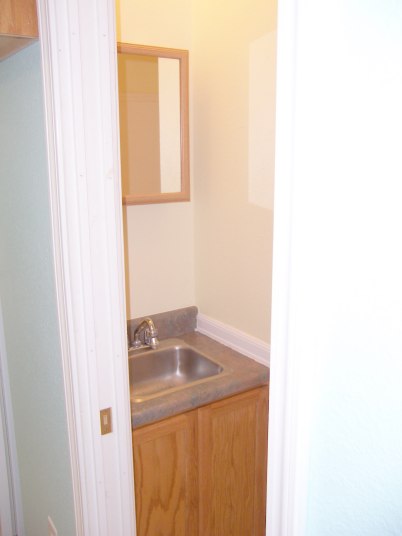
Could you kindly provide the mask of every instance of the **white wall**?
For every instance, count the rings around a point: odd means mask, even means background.
[[[402,5],[391,0],[342,0],[336,3],[319,0],[297,0],[296,5],[297,25],[287,43],[297,51],[295,74],[295,113],[293,127],[294,155],[289,167],[293,169],[292,194],[286,197],[291,207],[289,290],[288,328],[283,346],[290,357],[287,369],[288,400],[294,400],[294,409],[310,409],[310,415],[300,415],[299,423],[310,424],[296,431],[297,441],[283,447],[288,453],[309,444],[307,460],[294,455],[298,467],[289,469],[294,474],[306,472],[303,493],[306,503],[303,508],[304,522],[278,534],[307,534],[311,536],[402,535],[402,466],[401,462],[402,440],[402,257],[401,240],[402,220],[401,199],[402,155]],[[283,387],[276,382],[276,370],[287,356],[276,352],[279,334],[273,330],[273,347],[271,357],[273,394]],[[282,308],[279,292],[273,309],[274,320]],[[290,506],[302,498],[289,489]],[[296,387],[289,381],[297,372],[303,380]],[[291,526],[293,512],[289,510],[287,524]],[[281,251],[281,244],[275,242],[275,254]],[[275,395],[271,411],[276,414]],[[278,211],[287,206],[275,204]],[[276,440],[281,432],[278,422]],[[278,64],[280,73],[285,66]]]
[[[58,326],[53,264],[44,121],[41,66],[39,43],[35,44],[0,63],[0,98],[1,102],[0,155],[1,176],[0,189],[0,287],[16,439],[22,495],[22,504],[26,534],[34,536],[47,533],[47,515],[51,516],[60,534],[75,534],[75,525],[62,367]]]
[[[194,203],[190,202],[156,205],[129,206],[124,209],[124,219],[126,254],[126,277],[127,317],[132,318],[188,306],[195,305],[194,261],[194,226],[193,217]],[[131,43],[187,49],[191,49],[191,3],[187,0],[135,0],[116,0],[117,37],[118,41]]]
[[[193,176],[195,199],[195,245],[196,303],[202,313],[266,342],[270,340],[270,323],[273,197],[275,103],[276,2],[267,0],[206,2],[195,0],[193,18],[193,47],[191,61],[193,66],[194,154]]]

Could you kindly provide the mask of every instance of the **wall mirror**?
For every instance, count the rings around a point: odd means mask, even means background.
[[[119,100],[121,167],[123,201],[125,205],[186,201],[190,200],[189,171],[188,51],[182,50],[121,43],[117,44]]]

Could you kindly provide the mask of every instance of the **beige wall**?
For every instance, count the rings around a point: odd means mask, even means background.
[[[194,206],[192,201],[188,203],[172,203],[157,205],[130,206],[125,209],[126,266],[127,316],[131,318],[165,311],[195,304],[194,259]],[[116,0],[117,16],[117,39],[122,42],[187,49],[191,49],[191,3],[187,0]]]
[[[226,0],[217,3],[200,0],[129,1],[117,1],[118,16],[118,39],[122,41],[190,49],[190,109],[192,202],[157,206],[128,207],[126,218],[129,270],[129,316],[136,316],[193,304],[197,305],[202,313],[267,342],[270,338],[271,269],[272,259],[272,211],[274,135],[274,106],[276,6],[265,0],[240,0],[234,4]]]
[[[234,3],[229,0],[211,3],[198,0],[194,2],[194,33],[192,57],[193,71],[194,149],[193,178],[195,189],[195,255],[197,304],[201,312],[267,342],[270,338],[271,268],[272,260],[272,197],[273,185],[275,46],[276,6],[268,0],[242,0]],[[259,83],[265,89],[263,97],[259,93]],[[253,109],[256,101],[260,101],[257,113]],[[253,142],[249,152],[249,139]]]

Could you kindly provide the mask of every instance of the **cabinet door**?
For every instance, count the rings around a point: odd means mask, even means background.
[[[0,34],[6,34],[16,36],[18,35],[30,37],[38,37],[38,27],[36,9],[36,0],[2,0],[1,4],[0,23]]]
[[[198,500],[197,477],[197,415],[194,411],[170,418],[134,431],[133,438],[136,512],[137,532],[138,536],[198,536]]]
[[[262,387],[212,404],[199,410],[199,457],[200,503],[199,508],[200,534],[211,536],[265,536],[267,434],[268,387]]]

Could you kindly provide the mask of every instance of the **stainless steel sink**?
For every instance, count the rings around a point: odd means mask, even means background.
[[[224,367],[191,346],[178,339],[170,339],[161,342],[157,349],[129,350],[129,370],[131,399],[135,402],[140,402],[199,383],[220,375],[224,372]]]

